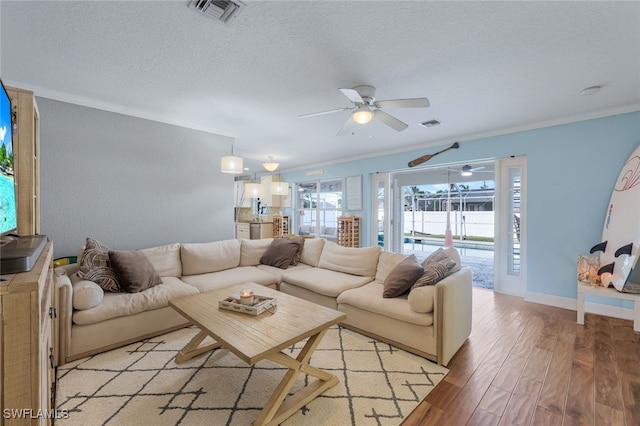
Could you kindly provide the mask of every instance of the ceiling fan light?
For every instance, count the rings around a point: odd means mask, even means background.
[[[373,117],[373,113],[367,108],[363,106],[361,106],[352,114],[352,118],[356,123],[361,124],[365,124],[369,123],[372,119]]]
[[[237,174],[241,174],[243,171],[243,158],[236,156],[233,155],[229,156],[221,156],[221,173]]]
[[[461,173],[462,176],[469,176],[473,175],[471,166],[467,165],[463,166]]]

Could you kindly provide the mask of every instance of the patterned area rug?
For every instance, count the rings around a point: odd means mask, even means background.
[[[67,410],[68,418],[56,420],[56,425],[75,425],[251,425],[283,376],[286,369],[269,361],[262,361],[251,367],[224,348],[209,352],[178,365],[174,361],[175,354],[196,334],[196,328],[187,328],[67,364],[58,368],[57,409]],[[427,360],[335,325],[328,332],[311,358],[311,364],[338,376],[340,383],[312,401],[283,423],[287,426],[304,425],[398,425],[449,371],[445,368]],[[296,355],[304,343],[298,343],[286,351]],[[307,377],[302,375],[294,389],[305,384]]]

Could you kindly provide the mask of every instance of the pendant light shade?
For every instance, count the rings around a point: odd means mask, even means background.
[[[245,186],[245,192],[247,197],[250,198],[259,198],[264,197],[264,185],[259,183],[246,183]]]
[[[289,186],[287,182],[272,182],[270,188],[271,194],[274,195],[288,195],[288,192]]]
[[[225,173],[236,174],[241,174],[243,171],[243,158],[236,156],[233,155],[229,156],[225,156],[221,157],[221,172]]]

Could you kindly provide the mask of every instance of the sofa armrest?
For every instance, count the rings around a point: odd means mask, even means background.
[[[56,344],[57,352],[56,357],[59,365],[66,363],[66,359],[68,354],[71,341],[71,332],[73,309],[72,303],[73,297],[73,287],[69,276],[77,270],[77,265],[66,265],[54,269],[55,288],[57,307],[57,317]]]
[[[437,352],[438,363],[446,365],[471,333],[472,323],[472,270],[468,267],[464,267],[436,284],[436,293],[434,301],[434,313],[435,329],[438,343]]]

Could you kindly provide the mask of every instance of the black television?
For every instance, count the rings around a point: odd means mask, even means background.
[[[0,78],[0,85],[2,90],[0,92],[0,236],[15,233],[17,229],[17,219],[16,190],[14,170],[13,129],[13,118],[11,105],[11,101],[4,85]]]

